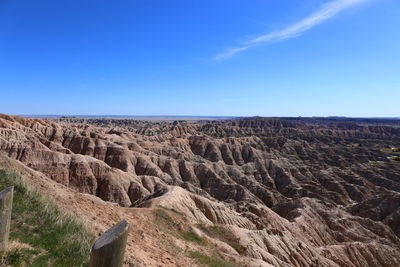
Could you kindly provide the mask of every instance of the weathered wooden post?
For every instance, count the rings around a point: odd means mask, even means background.
[[[129,229],[129,224],[125,219],[112,227],[101,235],[96,241],[92,248],[90,260],[90,267],[121,267],[123,263],[125,250]]]
[[[14,187],[12,186],[0,192],[0,252],[6,250],[8,245],[9,235],[10,230],[11,216],[13,197],[13,191]]]

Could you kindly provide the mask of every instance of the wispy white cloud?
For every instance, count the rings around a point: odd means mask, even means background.
[[[240,46],[226,49],[225,51],[216,55],[214,59],[218,61],[225,60],[230,58],[236,54],[263,43],[271,41],[279,41],[296,37],[300,35],[304,32],[325,21],[333,17],[343,10],[361,3],[365,2],[370,0],[335,0],[324,4],[320,9],[303,19],[281,30],[274,32],[269,33],[256,37],[245,42]]]

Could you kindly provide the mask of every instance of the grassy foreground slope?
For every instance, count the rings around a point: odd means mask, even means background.
[[[14,193],[10,239],[8,251],[0,255],[0,266],[87,266],[90,253],[90,247],[94,240],[94,235],[89,232],[82,224],[72,217],[63,213],[49,200],[44,198],[40,194],[26,186],[16,174],[4,170],[0,170],[0,191],[9,186],[14,186]]]

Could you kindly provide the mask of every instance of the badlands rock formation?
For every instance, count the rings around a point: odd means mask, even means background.
[[[117,203],[128,211],[147,207],[164,206],[184,214],[186,222],[203,234],[198,225],[221,225],[236,236],[239,247],[217,240],[213,241],[224,256],[243,265],[254,266],[400,266],[400,163],[398,159],[400,143],[400,123],[396,120],[362,120],[339,118],[326,119],[298,118],[249,118],[223,121],[175,122],[162,121],[152,122],[123,119],[91,119],[63,118],[55,120],[33,119],[0,114],[0,153],[9,159],[18,161],[26,167],[77,192],[93,195],[105,201]]]

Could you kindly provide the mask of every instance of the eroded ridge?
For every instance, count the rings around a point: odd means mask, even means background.
[[[261,264],[279,266],[400,266],[400,153],[400,123],[396,120],[374,120],[306,118],[249,118],[232,120],[187,122],[183,121],[138,121],[126,119],[85,119],[69,118],[53,120],[33,119],[0,114],[0,153],[78,192],[94,195],[105,201],[118,203],[122,207],[148,207],[159,205],[175,209],[183,213],[193,224],[222,225],[235,235],[243,250],[235,249],[227,244],[223,250],[229,257],[244,258],[243,264],[257,266]]]

